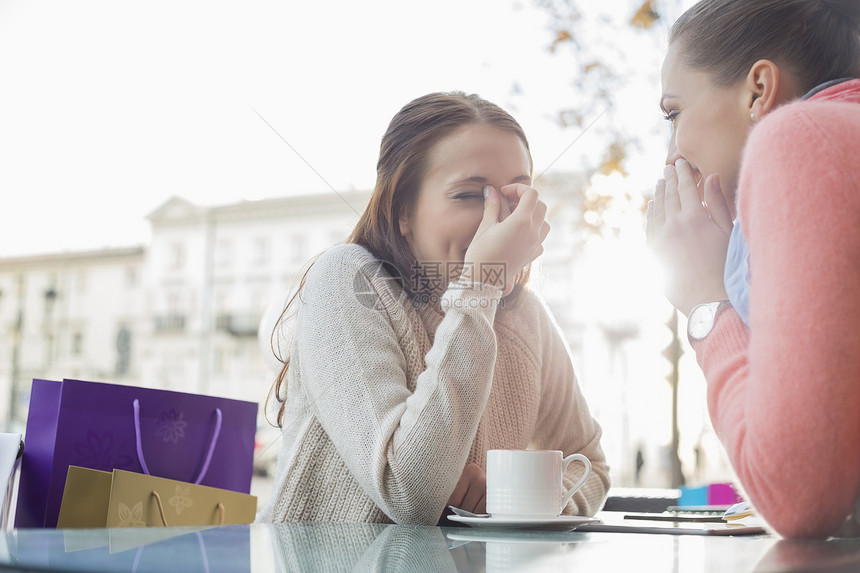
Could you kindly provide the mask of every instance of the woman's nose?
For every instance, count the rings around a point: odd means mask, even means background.
[[[670,138],[667,151],[667,155],[665,163],[667,165],[673,165],[677,160],[683,156],[679,153],[675,143],[675,137],[674,132]]]

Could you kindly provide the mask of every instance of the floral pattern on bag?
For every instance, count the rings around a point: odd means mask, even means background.
[[[186,508],[190,508],[193,504],[193,500],[189,496],[189,492],[190,488],[177,485],[175,489],[175,495],[169,499],[169,504],[174,507],[177,515],[181,514]]]
[[[156,435],[163,437],[164,442],[172,441],[174,443],[178,443],[179,439],[184,438],[187,422],[183,420],[184,414],[171,408],[170,411],[162,412],[158,421]]]
[[[126,443],[115,443],[114,433],[110,431],[99,434],[91,430],[86,433],[85,442],[74,442],[72,447],[78,457],[73,465],[96,468],[113,468],[128,469],[132,467],[133,458],[122,451],[126,449]]]
[[[143,504],[139,500],[131,509],[125,504],[121,502],[118,505],[118,513],[120,521],[117,525],[119,527],[146,527],[147,524],[142,520]]]

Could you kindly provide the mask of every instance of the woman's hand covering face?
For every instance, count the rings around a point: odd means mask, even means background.
[[[733,225],[731,214],[721,189],[718,175],[699,177],[687,161],[680,159],[673,165],[667,165],[664,171],[665,178],[658,182],[654,198],[649,204],[647,218],[647,238],[649,246],[664,266],[666,273],[666,296],[673,305],[686,315],[696,304],[727,299],[723,278],[729,239]]]
[[[504,186],[497,190],[491,186],[486,186],[483,219],[465,255],[466,266],[471,267],[473,280],[496,285],[503,290],[503,295],[509,294],[514,286],[514,279],[517,273],[543,253],[543,243],[551,228],[545,218],[547,210],[546,204],[539,200],[537,191],[527,185],[516,183]]]

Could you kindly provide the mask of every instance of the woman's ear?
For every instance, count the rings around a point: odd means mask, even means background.
[[[780,102],[780,96],[782,92],[780,84],[780,69],[775,63],[769,60],[758,60],[751,67],[746,80],[746,84],[748,97],[747,102],[748,110],[752,119],[758,119],[766,114]]]
[[[399,217],[398,219],[401,236],[405,237],[411,234],[411,215],[406,206],[401,207]]]

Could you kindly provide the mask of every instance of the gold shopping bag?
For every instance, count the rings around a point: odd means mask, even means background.
[[[70,528],[85,528],[90,529],[106,527],[106,521],[112,482],[112,473],[108,472],[75,466],[69,466],[63,493],[57,528],[63,529]]]
[[[182,526],[245,524],[253,522],[256,514],[257,500],[256,496],[238,492],[121,470],[114,470],[107,516],[107,527]]]
[[[252,523],[256,515],[257,497],[252,495],[164,478],[120,470],[106,472],[70,466],[61,504],[58,527],[69,528],[204,526]]]

